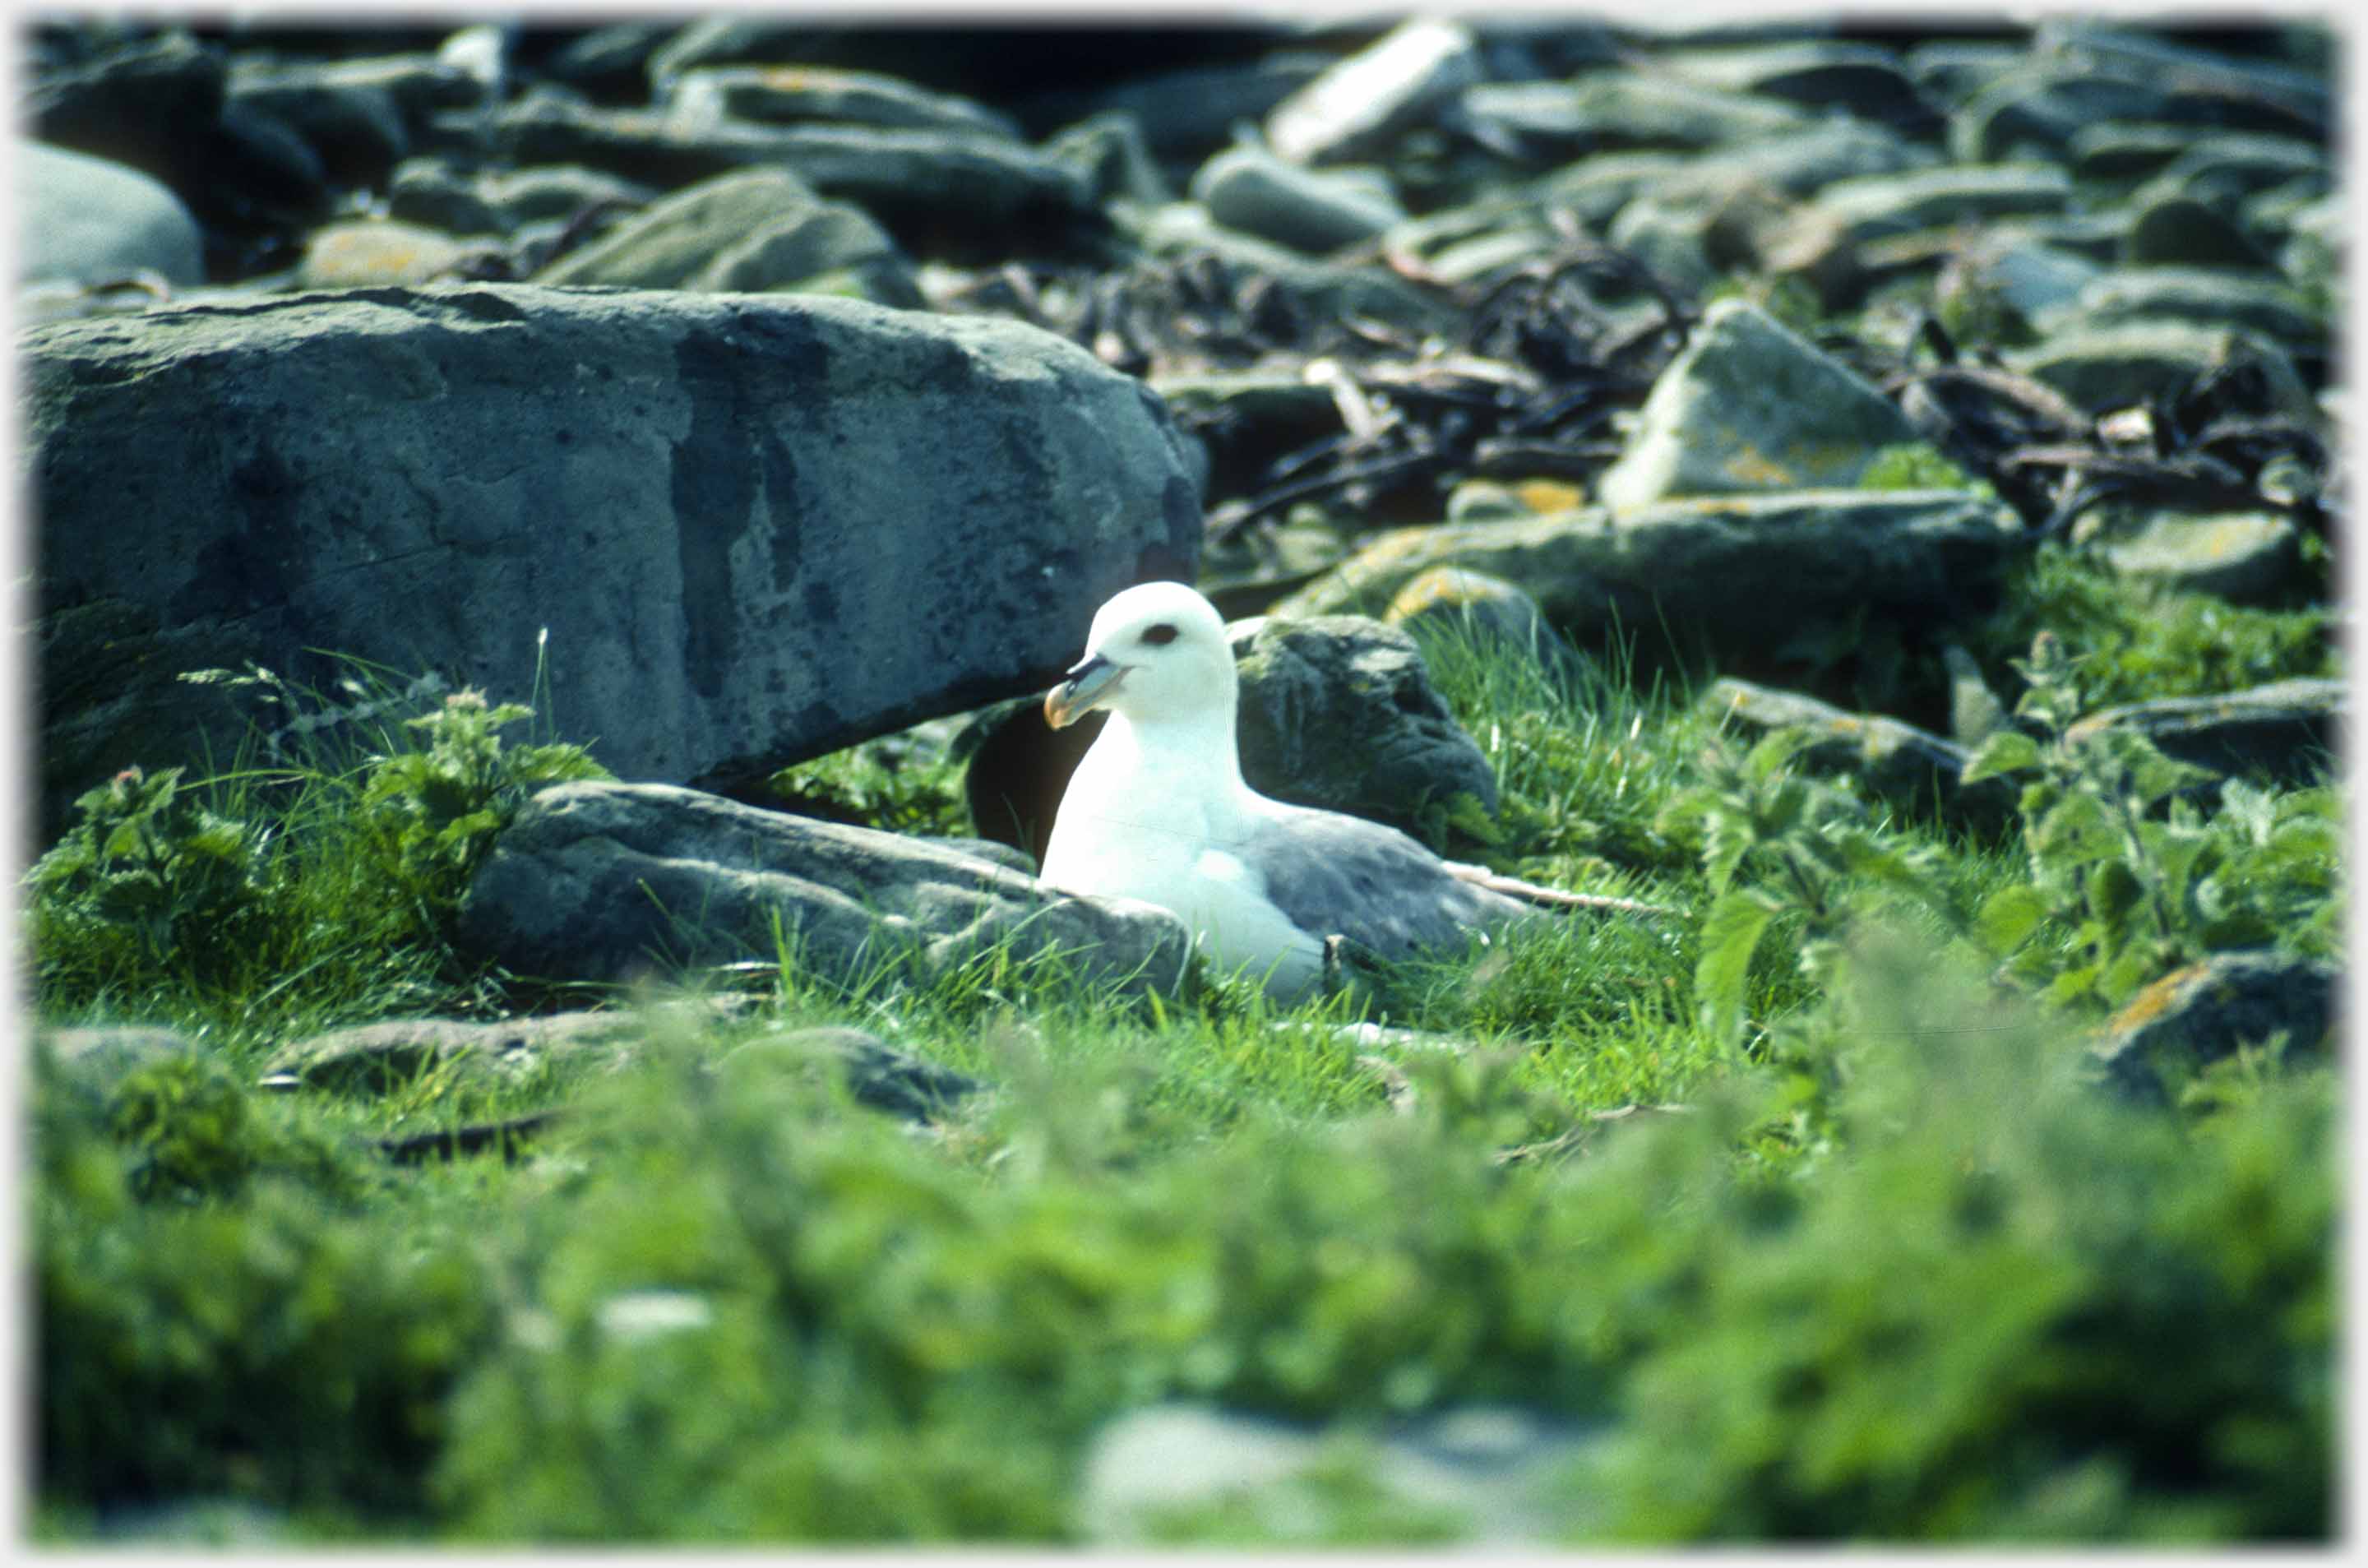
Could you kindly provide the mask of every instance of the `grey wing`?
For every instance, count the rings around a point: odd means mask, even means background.
[[[1318,936],[1342,935],[1388,959],[1402,959],[1420,949],[1459,948],[1473,932],[1533,913],[1523,902],[1458,878],[1440,858],[1398,830],[1342,813],[1276,803],[1236,852],[1264,880],[1266,895],[1295,926]]]

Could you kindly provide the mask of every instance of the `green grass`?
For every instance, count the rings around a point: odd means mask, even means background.
[[[1436,1543],[1460,1527],[1377,1482],[1364,1440],[1402,1417],[1474,1403],[1515,1403],[1599,1430],[1556,1517],[1570,1543],[1789,1540],[2214,1541],[2325,1538],[2332,1492],[2333,1081],[2325,1069],[2245,1053],[2168,1114],[2123,1109],[2078,1080],[2086,1012],[2036,999],[2078,944],[2043,924],[2009,984],[1964,917],[2032,877],[2022,839],[1887,816],[1781,769],[1748,801],[1690,688],[1611,657],[1540,664],[1436,626],[1418,631],[1437,685],[1497,772],[1498,821],[1456,852],[1543,881],[1663,903],[1673,916],[1549,919],[1383,975],[1371,993],[1283,1007],[1240,985],[1122,1003],[1050,961],[991,952],[922,984],[896,967],[825,978],[785,949],[727,1018],[712,976],[629,994],[557,996],[462,961],[443,933],[466,872],[532,780],[575,766],[552,735],[508,748],[488,710],[323,726],[302,756],[191,781],[153,820],[163,878],[120,858],[46,882],[29,903],[37,1004],[45,1020],[163,1023],[200,1048],[105,1089],[41,1058],[31,1078],[38,1534],[71,1542],[196,1501],[182,1528],[200,1536],[245,1502],[292,1541],[1067,1542],[1092,1436],[1122,1412],[1178,1399],[1295,1418],[1331,1433],[1324,1462],[1254,1508],[1185,1507],[1161,1528],[1194,1543]],[[450,1061],[375,1085],[271,1094],[254,1079],[277,1045],[324,1028],[418,1014],[472,1017],[598,1000],[638,1020],[630,1061],[559,1058],[514,1077]],[[825,1063],[753,1043],[812,1024],[848,1024],[988,1085],[925,1132],[857,1106]],[[915,831],[960,831],[958,778],[924,750],[878,744],[796,770],[785,786]],[[2062,567],[2045,566],[2009,613],[2061,619],[2067,642],[2109,623],[2202,670],[2203,653]],[[372,1141],[558,1110],[528,1158],[393,1165]],[[2293,857],[2264,859],[2300,929],[2333,931],[2336,887]],[[155,943],[139,920],[239,919],[237,944]],[[1710,919],[1730,894],[1771,901],[1739,955]],[[2308,662],[2286,622],[2251,622],[2275,668]],[[1704,987],[1740,976],[1731,1021]]]

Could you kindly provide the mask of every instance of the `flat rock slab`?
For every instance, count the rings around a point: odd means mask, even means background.
[[[1190,944],[1180,920],[1148,904],[1052,893],[1025,874],[930,841],[786,815],[671,785],[592,783],[554,786],[536,794],[504,832],[463,901],[456,938],[462,949],[543,979],[614,983],[667,970],[774,958],[786,941],[803,969],[844,985],[887,967],[926,980],[1007,942],[1016,960],[1066,954],[1082,978],[1132,992],[1175,989],[1185,977]]]
[[[1934,621],[1953,619],[1980,604],[2019,548],[2020,524],[2001,504],[1958,491],[1804,490],[1761,496],[1707,497],[1659,502],[1617,518],[1600,507],[1523,520],[1424,527],[1385,533],[1338,569],[1275,607],[1276,617],[1379,611],[1410,578],[1434,566],[1456,566],[1519,583],[1532,594],[1554,624],[1582,645],[1618,626],[1648,629],[1665,617],[1675,630],[1696,631],[1720,652],[1753,659],[1817,619],[1867,612]]]
[[[2330,964],[2271,951],[2217,953],[2199,963],[2181,968],[2142,990],[2105,1025],[2090,1049],[2108,1085],[2125,1097],[2146,1103],[2163,1103],[2176,1085],[2210,1064],[2283,1032],[2292,1060],[2324,1059],[2336,1022],[2339,971]]]
[[[1703,708],[1751,738],[1783,728],[1804,729],[1816,738],[1800,757],[1803,765],[1819,771],[1846,773],[1861,780],[1871,794],[1904,806],[1930,808],[1935,803],[2000,821],[2014,808],[2017,790],[2001,780],[1980,780],[1967,792],[1959,784],[1968,755],[1966,747],[1892,717],[1850,712],[1804,694],[1776,690],[1731,676],[1714,681],[1700,700]]]
[[[1597,490],[1607,506],[1622,512],[1675,495],[1714,494],[1855,484],[1880,448],[1915,440],[1917,432],[1898,407],[1861,376],[1783,326],[1760,308],[1737,298],[1715,302],[1705,312],[1687,347],[1657,379],[1639,415],[1636,431],[1621,459],[1601,475]]]
[[[173,679],[176,671],[248,659],[323,689],[336,672],[305,649],[359,655],[403,673],[432,668],[513,700],[533,691],[539,629],[549,628],[550,722],[620,776],[742,787],[791,762],[1053,681],[1099,604],[1144,576],[1190,574],[1201,528],[1185,449],[1157,396],[1063,339],[1014,324],[926,315],[838,300],[485,285],[312,295],[37,327],[22,336],[29,493],[40,521],[43,796],[63,801],[120,767],[233,755],[241,731]]]
[[[266,1062],[261,1077],[272,1087],[385,1088],[439,1062],[464,1060],[496,1072],[522,1074],[544,1060],[602,1051],[620,1059],[647,1029],[647,1020],[633,1012],[577,1011],[489,1023],[441,1018],[394,1019],[335,1030],[285,1046]]]
[[[2289,786],[2311,783],[2323,769],[2331,775],[2338,767],[2348,700],[2347,682],[2339,678],[2296,678],[2218,696],[2158,699],[2109,708],[2083,717],[2066,731],[2066,741],[2075,744],[2111,726],[2138,730],[2172,758],[2226,775],[2262,774]]]

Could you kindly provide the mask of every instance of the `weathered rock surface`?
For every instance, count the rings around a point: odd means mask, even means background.
[[[2172,758],[2226,775],[2262,774],[2287,785],[2304,784],[2336,769],[2348,706],[2348,687],[2341,678],[2296,678],[2216,696],[2157,699],[2109,708],[2083,717],[2066,730],[2066,740],[2075,744],[2109,727],[2127,727],[2143,733]]]
[[[818,1062],[837,1069],[852,1097],[861,1104],[916,1123],[935,1120],[985,1086],[978,1079],[889,1045],[866,1031],[842,1025],[777,1030],[738,1044],[715,1063],[716,1074],[728,1085],[740,1085],[767,1075],[795,1074],[812,1071]]]
[[[1959,784],[1969,753],[1964,745],[1886,715],[1851,713],[1804,694],[1777,690],[1730,676],[1714,681],[1700,699],[1702,705],[1748,741],[1780,728],[1804,728],[1817,738],[1799,755],[1802,765],[1816,771],[1847,775],[1859,780],[1870,794],[1904,808],[1930,812],[1933,807],[1989,820],[2001,819],[2015,807],[2016,790],[1998,779],[1977,781],[1969,791]]]
[[[1672,496],[1848,485],[1857,481],[1879,449],[1916,439],[1915,430],[1896,405],[1853,370],[1824,354],[1748,301],[1726,299],[1707,310],[1686,347],[1660,376],[1639,415],[1638,426],[1621,459],[1601,475],[1597,492],[1616,515]]]
[[[597,1052],[619,1060],[647,1029],[647,1020],[632,1012],[579,1011],[489,1023],[443,1018],[397,1019],[338,1029],[288,1044],[268,1060],[261,1074],[268,1086],[381,1090],[438,1063],[465,1060],[474,1068],[505,1074],[523,1074],[546,1060]]]
[[[2270,511],[2211,515],[2154,514],[2129,535],[2099,544],[2098,551],[2117,574],[2183,591],[2211,593],[2238,604],[2273,599],[2292,582],[2301,564],[2301,534],[2291,519]]]
[[[1469,794],[1493,812],[1497,800],[1497,781],[1483,752],[1454,719],[1431,685],[1417,645],[1406,632],[1363,617],[1326,617],[1297,619],[1252,619],[1227,627],[1242,683],[1238,731],[1245,780],[1276,799],[1373,818],[1404,828],[1414,826],[1426,805],[1444,806],[1458,794]]]
[[[1666,619],[1680,631],[1697,631],[1725,655],[1751,661],[1804,622],[1859,610],[1925,621],[1952,619],[1979,606],[2018,549],[2019,524],[2000,505],[1957,491],[1805,491],[1660,502],[1619,517],[1594,507],[1536,519],[1405,528],[1382,535],[1343,566],[1275,607],[1276,617],[1378,612],[1412,576],[1446,564],[1497,575],[1530,588],[1554,626],[1583,645],[1618,624],[1634,629]]]
[[[535,795],[500,837],[464,900],[456,937],[465,949],[541,978],[616,983],[646,972],[776,957],[785,940],[805,971],[847,984],[882,966],[933,976],[1006,942],[1017,960],[1065,954],[1081,976],[1132,991],[1175,989],[1187,973],[1190,937],[1174,915],[1146,904],[1051,893],[1025,875],[926,841],[771,812],[677,786],[598,783],[553,786]]]
[[[540,629],[549,627],[556,722],[622,777],[742,785],[793,761],[1053,679],[1099,603],[1135,580],[1189,571],[1201,527],[1185,452],[1156,396],[1064,341],[1008,323],[919,316],[847,301],[486,286],[305,297],[37,328],[23,338],[29,492],[41,529],[42,794],[60,802],[124,765],[187,758],[209,733],[225,757],[238,742],[173,674],[244,660],[326,687],[301,649],[336,650],[404,670],[436,668],[507,699],[530,692]]]
[[[2142,991],[2106,1023],[2091,1049],[2107,1084],[2118,1093],[2140,1102],[2161,1103],[2174,1085],[2245,1045],[2260,1045],[2283,1032],[2290,1060],[2324,1059],[2337,1023],[2339,971],[2329,964],[2275,952],[2222,952],[2162,978]]]

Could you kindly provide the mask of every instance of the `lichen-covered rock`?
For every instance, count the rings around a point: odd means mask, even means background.
[[[2347,685],[2341,678],[2295,678],[2217,696],[2156,699],[2105,709],[2083,717],[2066,731],[2066,741],[2076,744],[2109,727],[2126,727],[2141,733],[2172,758],[2224,775],[2263,775],[2286,785],[2305,784],[2337,768],[2348,701]]]
[[[2107,1084],[2128,1099],[2158,1104],[2192,1074],[2247,1045],[2260,1045],[2283,1033],[2290,1060],[2323,1059],[2337,1022],[2339,971],[2331,964],[2273,952],[2223,952],[2169,974],[2143,990],[2108,1021],[2090,1049]]]
[[[2292,519],[2272,511],[2213,515],[2156,514],[2129,534],[2097,545],[2098,551],[2116,574],[2182,591],[2209,593],[2239,604],[2276,598],[2293,581],[2301,562],[2301,535]]]
[[[1516,584],[1481,573],[1452,567],[1440,567],[1419,574],[1401,586],[1392,597],[1383,618],[1386,623],[1403,627],[1422,621],[1448,621],[1471,633],[1536,656],[1563,647],[1534,597]]]
[[[1706,310],[1689,344],[1656,381],[1623,455],[1600,478],[1598,494],[1617,515],[1668,497],[1826,487],[1855,483],[1878,449],[1916,439],[1914,429],[1896,405],[1854,371],[1823,353],[1748,301],[1729,298]]]
[[[1775,690],[1731,676],[1715,681],[1699,700],[1705,710],[1748,740],[1778,729],[1799,728],[1817,737],[1800,756],[1800,763],[1815,771],[1845,774],[1859,780],[1870,794],[1904,808],[1930,812],[1934,806],[1987,821],[2001,821],[2014,809],[2016,790],[2000,780],[1982,780],[1968,789],[1959,783],[1969,753],[1964,745],[1885,715],[1850,713],[1804,694]]]
[[[1583,647],[1620,626],[1668,625],[1747,663],[1819,618],[1871,613],[1944,624],[1987,604],[2019,546],[2021,525],[2001,504],[1960,491],[1800,490],[1757,496],[1701,497],[1661,502],[1618,517],[1594,507],[1530,520],[1411,528],[1383,534],[1347,562],[1274,608],[1277,617],[1379,612],[1409,579],[1434,566],[1459,566],[1520,584],[1534,596],[1553,623]]]
[[[781,956],[810,972],[846,985],[884,969],[927,980],[1005,945],[1019,963],[1059,954],[1082,978],[1129,992],[1176,990],[1189,971],[1190,937],[1174,915],[1133,901],[1088,899],[1050,892],[1024,874],[929,841],[785,815],[669,785],[598,783],[553,786],[533,796],[501,836],[464,897],[455,937],[463,950],[541,979],[619,983],[639,975]]]
[[[174,674],[248,660],[324,689],[336,672],[303,650],[330,649],[405,672],[434,668],[507,699],[530,694],[542,627],[554,692],[541,721],[587,742],[617,775],[741,788],[791,762],[1047,682],[1074,656],[1076,631],[1120,587],[1190,566],[1202,528],[1186,450],[1156,396],[1067,342],[1022,325],[812,299],[481,286],[302,296],[35,328],[23,338],[29,491],[40,533],[44,796],[63,801],[124,766],[233,755],[242,735]]]
[[[1276,799],[1372,818],[1405,828],[1419,827],[1425,807],[1448,808],[1459,795],[1469,795],[1492,812],[1498,798],[1496,778],[1484,753],[1457,722],[1431,685],[1418,649],[1406,632],[1363,617],[1326,617],[1298,619],[1256,618],[1228,626],[1242,686],[1238,730],[1244,778],[1255,789]]]

